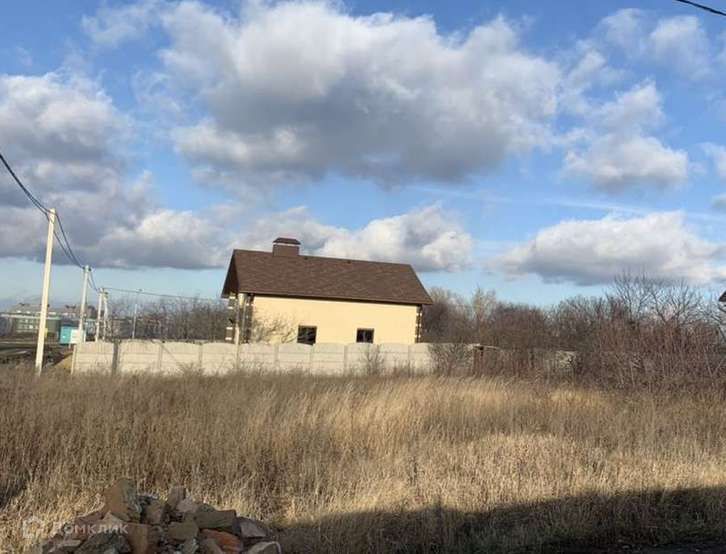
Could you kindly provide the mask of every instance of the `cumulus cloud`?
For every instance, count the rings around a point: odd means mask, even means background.
[[[645,10],[628,8],[620,10],[602,20],[601,25],[602,33],[606,42],[621,49],[625,55],[633,59],[655,63],[674,69],[687,78],[698,80],[711,74],[711,47],[707,34],[701,25],[699,18],[693,15],[657,18]]]
[[[695,284],[726,280],[726,267],[723,263],[724,246],[704,240],[687,227],[683,212],[664,212],[629,218],[610,216],[597,220],[576,220],[564,221],[539,231],[534,238],[513,248],[495,260],[493,265],[512,275],[535,274],[550,282],[572,282],[579,285],[591,285],[607,283],[614,277],[625,272],[644,273],[650,276],[676,280],[684,279]]]
[[[273,239],[279,236],[292,235],[301,241],[306,252],[313,255],[359,259],[411,263],[418,271],[457,271],[470,266],[473,244],[473,239],[454,219],[437,205],[432,205],[387,218],[374,219],[360,229],[350,229],[322,224],[313,218],[305,208],[295,208],[258,221],[240,238],[240,244],[253,248],[268,250]]]
[[[628,188],[643,186],[666,188],[683,184],[688,178],[689,159],[687,152],[667,147],[657,137],[647,134],[663,122],[662,100],[653,82],[645,82],[592,110],[587,119],[588,127],[582,130],[575,145],[565,155],[564,172],[572,177],[588,179],[604,191],[618,192]]]
[[[556,113],[560,71],[557,65],[526,51],[521,44],[517,26],[501,17],[456,36],[442,34],[429,17],[407,17],[381,13],[368,16],[349,15],[337,3],[311,2],[244,3],[239,16],[230,16],[198,3],[185,2],[165,11],[161,18],[171,43],[160,55],[168,74],[176,78],[177,85],[199,100],[207,117],[176,129],[172,136],[178,151],[206,176],[233,187],[307,182],[331,173],[368,178],[387,183],[402,183],[414,177],[452,183],[494,168],[510,155],[524,152],[549,143],[551,122]]]
[[[177,213],[161,209],[154,200],[150,174],[144,174],[134,180],[127,176],[124,146],[131,130],[130,122],[113,105],[112,101],[94,81],[73,74],[50,73],[40,76],[0,75],[0,119],[6,156],[20,177],[47,206],[57,208],[75,251],[82,260],[93,265],[128,267],[142,265],[180,267],[204,267],[218,263],[199,244],[207,244],[210,235],[205,222],[185,212]],[[33,207],[11,179],[4,177],[0,182],[0,255],[43,259],[47,224],[44,217]],[[55,257],[57,263],[71,263],[58,250]]]
[[[103,47],[115,47],[124,42],[141,37],[158,19],[160,13],[163,8],[163,0],[142,0],[142,1],[118,7],[102,6],[94,16],[84,16],[81,21],[82,29],[96,45]]]

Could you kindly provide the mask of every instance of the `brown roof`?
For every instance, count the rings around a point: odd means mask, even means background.
[[[243,250],[234,250],[221,296],[227,296],[231,293],[251,293],[263,295],[379,302],[420,305],[432,303],[431,299],[410,265],[301,255],[274,255],[270,252]]]

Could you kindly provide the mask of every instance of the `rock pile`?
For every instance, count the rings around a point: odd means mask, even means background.
[[[224,554],[281,554],[280,544],[269,539],[269,533],[263,525],[252,519],[237,516],[235,510],[218,510],[208,505],[189,498],[184,487],[172,487],[165,501],[152,495],[138,493],[132,480],[123,479],[116,482],[104,492],[105,505],[102,509],[80,517],[67,524],[56,534],[33,549],[33,554]]]

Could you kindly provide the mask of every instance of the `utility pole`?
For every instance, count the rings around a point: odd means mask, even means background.
[[[53,246],[54,238],[54,229],[56,217],[56,210],[52,208],[47,212],[48,222],[48,230],[45,259],[42,294],[41,301],[35,364],[35,370],[38,377],[42,374],[44,354],[44,347],[46,335],[46,323],[48,308]]]
[[[79,334],[78,343],[85,342],[85,317],[87,297],[87,290],[90,271],[90,267],[86,265],[83,269],[83,280],[81,301],[78,328]]]
[[[94,338],[95,342],[98,342],[100,337],[101,321],[102,312],[103,308],[103,298],[104,290],[102,287],[98,292],[98,298],[95,329],[95,334]]]
[[[141,292],[141,289],[138,289],[134,305],[133,319],[132,328],[132,334],[131,339],[134,340],[135,338],[136,327],[138,310],[138,306],[139,296]]]
[[[104,288],[103,301],[103,333],[102,338],[105,342],[106,339],[109,319],[108,318],[109,313],[108,302],[108,292]]]

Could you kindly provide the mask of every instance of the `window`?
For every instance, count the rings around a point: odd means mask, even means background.
[[[374,343],[374,329],[358,329],[356,336],[356,343]]]
[[[307,344],[312,345],[316,343],[317,327],[311,326],[298,326],[298,335],[297,342],[303,344]]]

